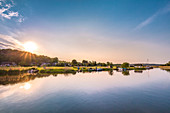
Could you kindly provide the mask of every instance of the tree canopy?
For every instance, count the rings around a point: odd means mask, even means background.
[[[126,68],[129,67],[129,63],[128,62],[124,62],[121,66],[122,68]]]
[[[72,61],[72,65],[75,65],[73,66],[77,65],[77,60],[73,59]]]
[[[169,66],[170,66],[170,61],[164,65]]]
[[[52,58],[52,62],[54,63],[58,63],[59,59],[56,57],[54,58]]]

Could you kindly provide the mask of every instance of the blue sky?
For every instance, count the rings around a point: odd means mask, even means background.
[[[167,63],[170,59],[170,20],[170,0],[49,0],[0,0],[0,48],[20,48],[20,43],[24,43],[28,41],[32,41],[36,43],[39,48],[36,52],[38,54],[44,54],[52,57],[56,56],[60,59],[69,61],[74,58],[80,61],[84,59],[100,61],[104,62],[111,61],[114,63],[121,63],[125,61],[132,63],[141,62],[146,62],[148,58],[151,63]]]

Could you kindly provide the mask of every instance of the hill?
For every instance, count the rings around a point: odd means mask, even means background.
[[[14,62],[18,65],[25,66],[29,66],[34,64],[39,65],[44,62],[53,62],[53,59],[55,58],[51,58],[47,56],[41,55],[37,55],[29,52],[16,50],[8,49],[0,49],[0,64],[2,64],[4,62]]]

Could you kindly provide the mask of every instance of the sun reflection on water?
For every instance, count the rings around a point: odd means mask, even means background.
[[[19,87],[19,88],[28,90],[29,89],[31,88],[31,84],[29,83],[25,83],[24,85]]]

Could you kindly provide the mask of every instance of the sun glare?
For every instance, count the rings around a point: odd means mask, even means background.
[[[27,90],[31,88],[31,84],[30,83],[26,83],[22,86],[19,87],[22,89],[26,89]]]
[[[35,49],[36,51],[38,47],[37,46],[34,42],[25,42],[27,43],[23,44],[24,50],[30,52],[35,52]]]

